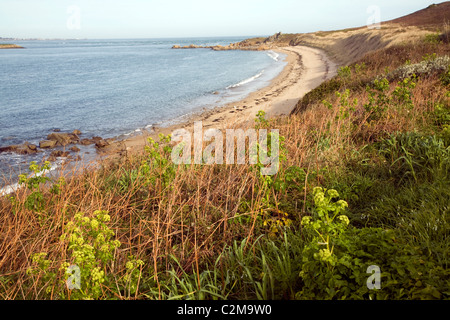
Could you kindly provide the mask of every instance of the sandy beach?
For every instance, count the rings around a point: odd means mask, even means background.
[[[244,99],[208,110],[191,116],[184,121],[167,127],[158,127],[151,131],[143,130],[140,134],[121,140],[110,139],[108,146],[97,150],[97,159],[115,159],[125,157],[135,153],[142,152],[150,136],[157,141],[160,133],[167,135],[173,133],[176,129],[183,128],[193,133],[193,126],[195,121],[202,121],[202,126],[206,129],[213,128],[221,130],[252,125],[258,111],[263,110],[268,117],[288,115],[299,101],[305,94],[336,74],[337,64],[330,59],[325,52],[319,49],[303,46],[277,48],[272,50],[286,54],[285,60],[287,63],[283,70],[274,78],[268,86],[251,93]],[[82,163],[87,159],[81,158]],[[7,189],[9,194],[12,190]],[[87,162],[92,163],[92,159]]]
[[[194,121],[202,121],[203,128],[215,128],[220,130],[242,126],[253,122],[258,111],[263,110],[268,117],[285,115],[289,114],[296,104],[305,94],[319,85],[324,81],[333,77],[336,73],[338,65],[329,58],[324,51],[310,47],[300,46],[284,47],[273,50],[287,54],[286,60],[287,64],[280,74],[271,81],[270,85],[249,94],[245,99],[206,111],[192,116],[187,120],[179,124],[161,128],[157,128],[151,132],[143,131],[141,135],[131,137],[122,141],[115,142],[103,150],[103,153],[124,155],[139,151],[145,146],[148,137],[156,137],[161,133],[167,135],[179,128],[184,128],[188,130],[193,130]]]

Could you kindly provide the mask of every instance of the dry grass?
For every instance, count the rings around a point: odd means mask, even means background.
[[[328,32],[323,32],[304,34],[298,35],[291,43],[291,45],[306,45],[322,49],[327,52],[330,56],[341,65],[348,65],[362,58],[368,53],[389,47],[422,40],[428,34],[436,33],[436,31],[431,32],[428,30],[414,26],[409,26],[405,27],[394,24],[390,25],[384,25],[379,29],[358,28],[356,29]]]
[[[248,237],[254,233],[255,223],[245,226],[231,222],[238,213],[250,216],[255,221],[262,195],[258,190],[258,180],[254,172],[246,165],[221,167],[217,165],[207,166],[193,165],[186,169],[179,168],[170,186],[164,186],[162,179],[164,169],[151,172],[150,176],[156,177],[155,182],[149,186],[141,180],[128,185],[126,189],[121,188],[119,181],[125,172],[129,172],[138,166],[145,156],[138,156],[123,163],[112,166],[106,164],[102,170],[81,173],[71,172],[77,177],[69,179],[59,195],[54,195],[45,190],[45,212],[33,212],[24,208],[28,191],[22,190],[15,195],[17,201],[16,208],[21,208],[14,213],[12,206],[6,198],[0,199],[0,275],[4,277],[11,276],[17,279],[14,285],[0,290],[3,299],[35,299],[41,297],[37,287],[24,285],[28,277],[25,272],[30,266],[30,258],[33,253],[42,252],[49,252],[49,257],[61,263],[67,259],[67,248],[59,240],[65,224],[78,212],[83,212],[90,216],[96,210],[107,210],[110,214],[113,228],[122,245],[116,253],[114,273],[125,267],[126,256],[132,253],[145,261],[150,274],[156,275],[169,266],[168,258],[170,254],[177,258],[186,272],[217,256],[232,239]],[[241,212],[240,206],[243,198],[252,200],[246,212]]]
[[[387,22],[388,23],[393,23],[408,26],[420,26],[424,27],[435,28],[441,21],[450,21],[450,2],[446,1],[439,4],[433,4],[424,9],[418,11],[403,17],[398,18]]]
[[[257,221],[258,214],[264,207],[265,190],[258,174],[251,165],[196,165],[175,167],[175,173],[167,185],[166,180],[170,164],[153,168],[145,175],[153,179],[150,184],[146,179],[124,179],[134,170],[138,170],[143,160],[148,160],[148,153],[142,153],[115,163],[104,162],[101,169],[83,172],[72,172],[58,195],[44,190],[44,211],[34,212],[25,208],[28,191],[22,189],[15,194],[16,203],[12,204],[7,197],[0,198],[0,278],[0,299],[39,299],[43,297],[42,288],[26,274],[32,253],[48,252],[50,257],[58,266],[69,259],[66,243],[60,241],[65,225],[79,211],[91,216],[95,210],[107,210],[111,216],[111,225],[122,245],[115,253],[114,262],[109,273],[116,276],[124,270],[127,256],[131,253],[145,262],[144,277],[153,279],[160,291],[159,277],[173,267],[179,274],[183,271],[197,274],[217,259],[224,247],[236,240],[253,239],[268,231]],[[299,185],[301,192],[289,194],[272,190],[270,196],[276,208],[288,212],[291,219],[298,222],[306,212],[306,199],[313,186],[325,184],[325,177],[319,173],[323,167],[330,172],[337,172],[364,146],[398,131],[407,132],[429,125],[429,116],[437,102],[444,101],[448,104],[447,89],[441,85],[438,76],[420,78],[413,92],[413,108],[409,110],[392,104],[381,119],[368,123],[364,105],[368,100],[368,94],[361,82],[379,75],[386,68],[392,70],[408,60],[418,61],[427,53],[448,54],[449,48],[442,44],[427,44],[417,43],[409,46],[396,46],[367,55],[357,63],[365,63],[366,68],[348,82],[340,82],[339,92],[351,87],[349,101],[358,100],[356,105],[347,118],[339,117],[342,107],[334,91],[326,92],[299,112],[289,117],[272,119],[269,127],[280,129],[280,135],[285,137],[285,145],[288,156],[283,168],[295,166],[306,169],[307,179]],[[238,217],[249,217],[248,223],[236,223]],[[390,83],[389,96],[393,92],[397,84]],[[170,256],[176,257],[181,266],[174,265]],[[333,106],[328,109],[322,102],[324,98]],[[116,298],[131,298],[116,293]]]

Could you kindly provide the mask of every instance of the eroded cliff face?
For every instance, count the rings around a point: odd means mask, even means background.
[[[422,38],[431,33],[428,28],[412,26],[404,26],[396,24],[383,24],[379,29],[364,27],[348,29],[336,31],[320,31],[312,33],[296,34],[287,34],[277,33],[269,37],[263,38],[253,38],[223,46],[200,46],[192,44],[187,46],[174,45],[172,49],[192,49],[205,48],[218,51],[227,50],[249,50],[260,51],[273,49],[290,46],[308,46],[324,50],[334,61],[340,65],[347,65],[358,60],[368,53],[374,51],[407,41]]]
[[[287,34],[279,32],[269,37],[252,38],[225,46],[207,47],[214,50],[269,50],[279,47],[303,45],[318,48],[323,50],[337,63],[341,65],[347,65],[360,59],[368,53],[374,51],[386,48],[390,46],[421,39],[430,34],[434,33],[438,30],[447,29],[447,39],[450,32],[448,22],[450,19],[450,1],[435,5],[431,5],[426,8],[400,18],[388,21],[382,22],[378,25],[365,26],[332,31],[319,31],[311,33],[307,33]],[[198,48],[198,46],[192,45],[183,47],[173,46],[179,48]]]

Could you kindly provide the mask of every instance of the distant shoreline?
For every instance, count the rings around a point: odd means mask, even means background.
[[[24,49],[24,47],[14,44],[0,44],[0,49]]]

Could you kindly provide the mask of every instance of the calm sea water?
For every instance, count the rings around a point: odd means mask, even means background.
[[[170,49],[174,44],[183,45],[224,45],[245,39],[237,38],[105,40],[39,41],[22,41],[16,42],[27,49],[0,50],[0,146],[29,142],[37,144],[56,128],[65,133],[77,129],[82,131],[84,137],[100,136],[104,138],[123,137],[153,125],[165,126],[179,120],[184,116],[205,108],[210,108],[241,99],[251,92],[267,85],[285,66],[284,57],[274,52],[232,51],[215,51],[207,49],[179,50]],[[11,170],[26,167],[31,160],[42,160],[43,154],[32,156],[21,156],[2,153],[0,157],[0,175],[11,175]]]

